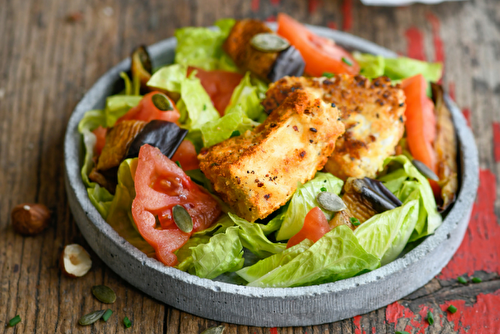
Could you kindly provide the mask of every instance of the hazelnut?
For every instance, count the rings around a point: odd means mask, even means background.
[[[60,266],[62,271],[66,276],[74,278],[84,276],[91,269],[92,263],[90,256],[86,250],[81,246],[77,244],[69,244],[71,245],[66,245],[61,255],[60,262]]]
[[[13,208],[11,213],[12,225],[15,231],[21,234],[26,235],[35,235],[41,233],[44,229],[48,227],[50,218],[50,212],[48,208],[42,204],[27,203],[18,205]]]

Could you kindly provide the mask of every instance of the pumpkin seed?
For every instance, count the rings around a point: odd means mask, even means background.
[[[183,206],[179,205],[175,205],[172,210],[173,215],[173,219],[178,228],[182,231],[186,233],[190,233],[193,229],[193,222],[191,217],[187,211]]]
[[[90,325],[93,323],[97,321],[103,316],[106,311],[104,310],[100,310],[87,314],[80,318],[79,323],[80,325],[85,326]]]
[[[412,163],[420,173],[424,175],[427,178],[435,181],[439,181],[439,177],[427,166],[422,162],[416,159],[414,159],[413,158]]]
[[[224,331],[225,330],[225,326],[223,325],[219,325],[221,326],[213,327],[209,328],[202,332],[201,334],[222,334]]]
[[[322,208],[329,211],[336,212],[341,211],[346,209],[346,206],[342,200],[339,196],[335,194],[330,192],[323,191],[318,194],[317,199],[318,202]]]
[[[264,52],[279,52],[286,49],[291,45],[288,41],[277,35],[272,33],[263,33],[253,36],[250,42],[252,46],[259,51]]]
[[[157,108],[162,111],[170,111],[174,109],[170,100],[163,94],[156,94],[152,96],[152,101],[156,108]]]
[[[116,300],[116,295],[114,291],[110,288],[106,286],[102,285],[92,286],[92,292],[95,297],[100,301],[107,304],[111,304],[115,302]]]

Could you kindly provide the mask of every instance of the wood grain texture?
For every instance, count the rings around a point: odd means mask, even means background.
[[[405,55],[416,45],[424,45],[419,52],[428,60],[445,59],[445,75],[443,83],[468,115],[478,144],[481,168],[497,177],[500,171],[494,152],[500,143],[494,141],[494,125],[500,121],[500,8],[496,0],[474,0],[430,6],[417,5],[395,8],[365,7],[357,0],[233,0],[125,0],[86,1],[38,0],[0,0],[0,333],[198,333],[219,323],[193,316],[161,304],[139,292],[111,271],[92,252],[93,268],[89,274],[79,279],[65,278],[58,268],[58,259],[63,246],[70,243],[78,243],[89,249],[76,227],[68,207],[63,181],[63,135],[71,112],[85,91],[108,69],[127,56],[137,44],[151,44],[171,36],[177,27],[189,25],[209,25],[221,17],[272,19],[282,10],[307,23],[337,27]],[[273,329],[226,325],[226,333],[393,333],[397,330],[406,330],[412,333],[463,333],[471,326],[464,317],[460,322],[446,315],[441,306],[448,301],[464,301],[464,307],[474,307],[482,296],[498,296],[500,285],[498,272],[488,270],[475,273],[483,279],[483,283],[463,286],[450,279],[436,279],[400,302],[360,317],[315,327]],[[52,210],[51,228],[36,237],[23,237],[13,232],[10,220],[10,208],[22,202],[41,202]],[[102,322],[86,327],[77,326],[77,321],[83,314],[106,307],[91,296],[90,287],[102,283],[113,288],[119,297],[110,308],[115,312],[107,323]],[[493,186],[492,211],[500,213],[499,190]],[[432,326],[427,326],[423,316],[428,307],[438,321]],[[13,329],[3,327],[17,313],[23,321]],[[126,329],[122,323],[125,315],[133,322],[132,328]],[[477,268],[461,268],[457,275],[473,271]]]

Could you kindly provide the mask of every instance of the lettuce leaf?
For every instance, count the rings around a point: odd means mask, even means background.
[[[247,72],[239,84],[234,90],[230,100],[230,102],[225,111],[225,115],[235,107],[239,105],[245,112],[247,116],[253,120],[257,120],[264,111],[261,101],[265,97],[265,93],[267,90],[267,85],[263,82],[256,78],[252,78],[251,73]]]
[[[139,233],[136,225],[131,213],[131,208],[133,200],[135,197],[134,177],[138,159],[136,158],[124,160],[120,165],[118,171],[118,183],[114,197],[110,205],[109,212],[106,219],[107,223],[121,236],[131,244],[143,252],[150,257],[155,257],[155,251],[153,247],[147,243],[145,239]]]
[[[408,202],[402,206],[376,215],[372,217],[356,229],[354,233],[362,247],[369,253],[381,259],[381,264],[384,265],[396,259],[399,255],[406,245],[414,229],[418,219],[418,214],[419,202],[417,198]]]
[[[249,286],[282,288],[287,287],[302,286],[319,284],[336,281],[342,279],[348,278],[367,271],[376,269],[380,266],[380,262],[378,258],[366,252],[359,243],[349,227],[342,225],[325,234],[323,237],[306,250],[285,265],[279,266],[265,275],[255,280],[248,284]]]
[[[280,243],[274,243],[270,241],[264,234],[261,228],[260,224],[251,223],[242,218],[241,218],[234,214],[228,213],[229,217],[233,220],[233,222],[240,227],[239,233],[241,241],[244,247],[251,251],[254,254],[261,258],[264,258],[274,254],[280,253],[286,249],[286,244]]]
[[[280,266],[283,266],[308,249],[312,246],[313,242],[308,239],[304,239],[302,242],[290,248],[284,250],[283,252],[275,254],[257,262],[257,263],[251,266],[242,268],[236,272],[237,274],[248,282],[252,282],[263,276],[269,272]]]
[[[419,198],[419,217],[412,235],[409,240],[410,242],[433,233],[442,223],[442,216],[437,212],[437,207],[432,190],[428,181],[413,165],[411,161],[404,155],[389,157],[384,161],[384,171],[378,179],[384,183],[399,199],[405,202]]]
[[[405,57],[391,58],[386,58],[369,54],[355,52],[352,54],[361,67],[361,73],[368,78],[375,78],[383,75],[388,77],[392,80],[398,80],[408,78],[421,73],[426,79],[427,81],[436,82],[441,78],[443,65],[440,63],[431,63]]]
[[[192,249],[193,268],[196,275],[200,277],[212,279],[223,273],[235,271],[241,269],[244,263],[243,254],[243,247],[239,237],[239,228],[235,226],[227,228],[226,233],[220,233],[215,235],[210,238],[209,242],[205,244],[201,243]]]
[[[279,241],[289,239],[301,230],[304,222],[305,217],[311,209],[319,205],[316,199],[317,194],[322,191],[321,188],[326,188],[326,191],[339,194],[343,186],[343,181],[328,173],[324,173],[318,172],[313,179],[298,187],[287,206],[284,216],[283,222],[276,238]],[[332,212],[327,211],[322,209],[328,221],[332,218]]]
[[[197,246],[203,244],[207,244],[210,240],[210,236],[206,235],[201,235],[195,236],[193,235],[182,247],[175,252],[179,263],[175,267],[180,270],[187,271],[191,269],[193,264],[192,249]]]
[[[91,202],[96,208],[103,218],[106,219],[114,196],[108,192],[105,188],[100,187],[97,183],[91,183],[91,186],[87,188],[87,192]]]
[[[217,69],[229,71],[238,72],[238,68],[227,54],[223,51],[222,46],[230,31],[235,23],[235,19],[224,19],[218,20],[215,24],[217,28],[213,29],[198,27],[188,27],[175,30],[175,36],[177,39],[177,44],[174,63],[182,65],[198,67],[207,70],[213,70]]]
[[[106,119],[106,128],[113,127],[117,120],[128,112],[132,108],[138,105],[142,98],[142,96],[122,95],[115,95],[107,98],[105,107],[104,112]]]

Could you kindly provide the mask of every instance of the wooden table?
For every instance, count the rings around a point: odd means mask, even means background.
[[[75,242],[89,248],[75,224],[67,203],[63,179],[63,135],[72,110],[85,92],[102,74],[125,57],[138,44],[151,44],[171,36],[175,28],[188,25],[208,25],[223,17],[254,17],[273,21],[279,11],[284,11],[305,22],[344,30],[411,57],[445,63],[444,85],[469,119],[478,143],[481,169],[479,194],[465,240],[455,257],[437,278],[405,299],[373,312],[342,321],[315,327],[273,329],[226,325],[226,333],[390,333],[405,330],[411,333],[500,333],[500,227],[497,222],[498,209],[496,179],[500,171],[500,6],[496,0],[480,0],[448,3],[432,6],[415,5],[397,8],[365,7],[357,0],[281,0],[204,0],[124,1],[0,0],[0,316],[0,333],[19,333],[198,333],[219,323],[193,316],[159,303],[135,289],[111,271],[92,253],[93,269],[82,279],[68,279],[58,270],[58,259],[63,246]],[[23,237],[13,232],[9,213],[13,206],[25,202],[45,203],[52,210],[52,226],[42,234],[35,237]],[[81,316],[103,306],[90,294],[90,287],[97,284],[106,284],[114,289],[118,296],[111,319],[88,327],[81,327],[76,323]],[[481,277],[483,283],[460,285],[455,279],[463,274]],[[3,325],[18,313],[23,321],[13,329]],[[443,311],[451,302],[459,311],[453,315]],[[431,327],[425,319],[428,311],[432,312],[436,321]],[[134,325],[126,330],[122,322],[126,315]]]

